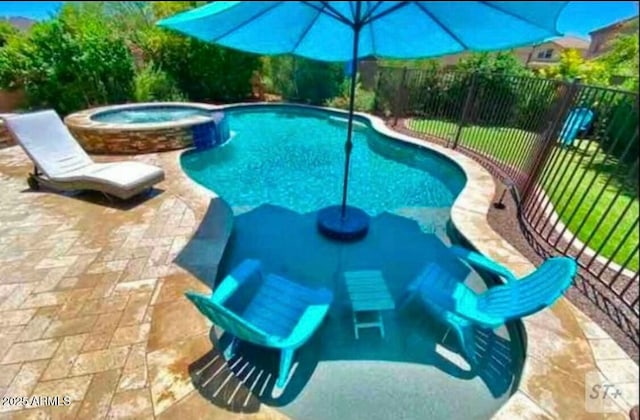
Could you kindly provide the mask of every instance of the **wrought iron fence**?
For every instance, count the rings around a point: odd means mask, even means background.
[[[562,254],[576,258],[580,266],[579,278],[576,283],[588,297],[610,316],[624,332],[638,344],[639,309],[638,156],[638,93],[532,77],[519,77],[488,73],[464,73],[419,69],[383,67],[379,69],[375,111],[416,134],[473,156],[492,172],[512,185],[519,200],[519,212],[526,235],[537,250],[545,255]]]

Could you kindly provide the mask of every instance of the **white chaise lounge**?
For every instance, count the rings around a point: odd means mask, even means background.
[[[139,162],[125,161],[106,163],[96,163],[91,159],[74,138],[55,111],[45,110],[31,113],[17,114],[2,117],[6,127],[16,141],[33,161],[36,169],[28,178],[29,186],[33,189],[38,189],[40,185],[63,191],[82,190],[95,190],[125,200],[141,193],[165,179],[165,174],[161,168]]]

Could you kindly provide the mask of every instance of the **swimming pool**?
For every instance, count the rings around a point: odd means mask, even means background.
[[[225,110],[231,128],[237,136],[224,146],[206,151],[184,153],[181,159],[182,167],[191,178],[220,195],[234,207],[253,207],[265,203],[282,206],[303,213],[340,203],[344,162],[344,147],[346,124],[343,119],[327,112],[280,108],[276,110],[260,108]],[[362,208],[371,215],[406,207],[449,208],[465,183],[464,173],[451,161],[433,152],[385,138],[365,125],[358,124],[354,131],[354,147],[352,152],[348,204]]]
[[[237,358],[228,363],[238,379],[254,388],[260,403],[272,406],[290,418],[318,419],[461,418],[489,419],[510,396],[523,365],[523,350],[519,328],[512,325],[493,331],[478,331],[478,354],[483,363],[471,368],[456,352],[455,338],[442,342],[447,328],[415,304],[382,313],[386,337],[365,329],[358,340],[354,338],[349,297],[344,284],[344,272],[355,270],[379,270],[395,303],[400,301],[407,288],[428,262],[436,262],[478,292],[487,288],[486,281],[449,253],[447,228],[451,206],[467,181],[457,164],[428,149],[386,138],[362,122],[355,127],[348,203],[361,208],[372,216],[370,234],[356,243],[333,242],[316,231],[315,211],[340,202],[346,125],[342,115],[316,110],[282,106],[225,108],[235,137],[225,145],[211,150],[184,152],[181,157],[182,168],[194,180],[218,194],[231,205],[235,215],[233,231],[217,271],[222,277],[246,258],[260,259],[265,272],[279,274],[312,287],[327,287],[334,291],[334,302],[322,327],[297,354],[292,376],[283,394],[273,394],[269,380],[277,369],[277,358],[267,350],[242,344]],[[199,393],[220,407],[235,407],[236,382],[224,380],[206,357],[215,357],[215,351],[196,363],[204,367],[193,382]]]

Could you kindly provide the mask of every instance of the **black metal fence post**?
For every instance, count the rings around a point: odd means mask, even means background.
[[[537,155],[533,157],[534,161],[532,168],[521,194],[521,199],[525,202],[529,199],[532,191],[545,168],[557,142],[556,141],[561,130],[564,119],[572,105],[579,89],[579,79],[576,78],[572,83],[567,86],[567,90],[561,98],[559,106],[552,111],[554,118],[543,135],[542,142],[542,146]]]
[[[378,67],[375,73],[374,72],[376,79],[375,84],[374,99],[373,110],[378,113],[379,101],[380,89],[382,82],[381,84],[382,78],[382,73],[383,69],[379,67]]]
[[[475,71],[472,75],[471,80],[468,91],[459,121],[455,136],[453,142],[453,149],[457,148],[463,128],[466,123],[473,101],[475,97],[475,93],[477,85],[477,74]]]
[[[406,96],[406,85],[405,87],[407,72],[407,68],[406,65],[403,69],[402,76],[399,86],[398,93],[396,100],[396,104],[394,112],[394,121],[393,126],[397,126],[399,115],[399,113],[403,112],[404,104],[404,100]]]

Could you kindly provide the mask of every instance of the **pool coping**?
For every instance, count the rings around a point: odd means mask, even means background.
[[[524,364],[518,385],[508,400],[492,418],[499,419],[510,419],[515,417],[570,418],[599,415],[587,412],[588,375],[594,375],[614,386],[621,381],[609,378],[619,378],[619,365],[637,371],[638,367],[602,329],[578,309],[567,298],[562,297],[552,307],[537,314],[521,320],[524,342]],[[488,223],[487,216],[496,194],[496,184],[493,177],[480,163],[457,151],[394,131],[380,117],[356,111],[356,116],[367,121],[374,130],[392,139],[426,148],[447,158],[464,172],[467,181],[451,206],[451,222],[459,234],[476,250],[502,264],[518,276],[526,275],[536,268],[529,260],[496,232]],[[284,103],[251,102],[217,106],[218,110],[258,107],[288,107],[326,111],[347,116],[348,112],[341,109],[308,105]],[[615,402],[618,411],[613,414],[627,413],[638,402],[625,396],[624,400]],[[637,385],[628,392],[637,394]],[[619,355],[612,359],[608,354]],[[604,346],[611,351],[602,351]],[[609,363],[613,360],[620,363]]]

